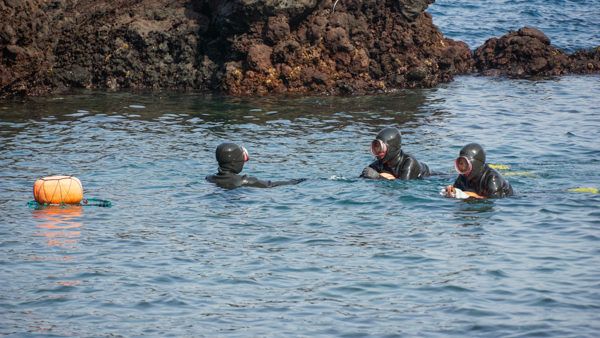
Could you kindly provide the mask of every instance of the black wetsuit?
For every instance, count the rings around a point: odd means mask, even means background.
[[[233,189],[244,186],[263,188],[269,188],[283,185],[298,184],[306,179],[295,179],[284,181],[279,181],[261,180],[257,178],[245,175],[239,175],[243,168],[244,162],[244,154],[241,147],[232,143],[223,143],[217,147],[216,153],[216,157],[219,164],[218,174],[206,176],[206,180],[217,185],[222,188],[229,189]]]
[[[473,167],[469,176],[459,175],[454,183],[454,187],[469,192],[474,192],[481,196],[486,197],[499,198],[513,195],[513,190],[509,182],[502,177],[500,173],[485,164],[485,153],[482,147],[474,142],[462,148],[459,156],[467,157],[471,162]]]
[[[375,140],[380,140],[387,145],[387,152],[383,159],[377,159],[364,169],[360,176],[364,178],[381,178],[378,173],[389,172],[398,179],[406,180],[423,178],[431,175],[429,167],[424,163],[420,162],[413,156],[401,150],[401,135],[397,128],[383,128],[377,136]]]
[[[232,189],[244,186],[263,188],[269,188],[284,185],[297,184],[305,180],[303,179],[296,179],[285,181],[279,181],[261,180],[257,178],[246,175],[241,175],[230,172],[222,172],[219,168],[219,173],[212,175],[206,177],[206,180],[217,185],[222,188],[228,189]]]
[[[376,160],[368,166],[379,173],[384,172],[388,172],[395,176],[396,178],[405,180],[423,178],[431,175],[428,165],[422,163],[417,160],[411,155],[400,151],[397,157],[390,161],[386,162],[382,160]]]

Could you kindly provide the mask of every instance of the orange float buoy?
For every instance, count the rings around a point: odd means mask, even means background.
[[[83,198],[83,188],[80,180],[72,176],[49,176],[36,180],[33,189],[34,199],[41,204],[79,204]]]

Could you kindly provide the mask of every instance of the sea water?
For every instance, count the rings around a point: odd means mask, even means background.
[[[553,45],[569,52],[583,48],[587,49],[600,46],[600,1],[594,0],[465,0],[458,1],[451,0],[436,0],[434,4],[429,7],[428,12],[432,15],[434,23],[441,29],[445,36],[466,42],[473,50],[483,44],[487,39],[500,36],[525,26],[534,27],[543,31],[550,39]]]
[[[238,98],[164,92],[148,94],[92,92],[0,103],[0,334],[14,336],[234,336],[247,337],[329,336],[343,337],[452,336],[460,337],[493,336],[596,337],[600,331],[600,193],[570,191],[577,187],[600,188],[600,76],[570,76],[534,81],[468,76],[434,88],[359,97],[288,97]],[[456,178],[452,163],[462,145],[478,141],[486,150],[489,163],[502,165],[501,173],[510,181],[517,195],[501,200],[465,201],[442,198],[437,192]],[[369,151],[370,142],[384,126],[397,126],[403,133],[403,148],[438,173],[435,177],[411,182],[361,180],[356,177],[373,159]],[[223,140],[243,144],[251,154],[243,172],[264,179],[309,178],[301,184],[270,189],[242,188],[228,192],[206,182],[203,177],[216,171],[214,148]],[[28,208],[34,179],[53,174],[70,174],[82,179],[86,197],[112,200],[113,207]],[[443,0],[430,9],[441,10]],[[479,38],[464,33],[463,40]]]

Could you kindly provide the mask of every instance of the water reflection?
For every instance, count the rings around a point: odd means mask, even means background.
[[[147,323],[155,324],[156,332],[186,335],[214,336],[231,329],[231,321],[257,324],[239,335],[267,336],[275,332],[319,333],[304,328],[323,326],[341,328],[340,323],[377,323],[378,333],[351,326],[328,335],[360,336],[402,332],[410,336],[451,332],[436,326],[440,323],[471,323],[477,314],[488,313],[481,321],[498,319],[498,328],[488,330],[490,336],[520,334],[503,323],[514,318],[545,325],[548,331],[592,336],[595,309],[590,304],[598,277],[595,260],[598,256],[597,195],[567,194],[572,185],[595,186],[598,179],[597,143],[599,126],[596,110],[600,86],[590,86],[590,78],[565,78],[559,83],[524,83],[475,77],[414,95],[410,91],[388,97],[342,98],[222,98],[172,94],[170,99],[131,94],[64,96],[64,108],[47,98],[25,108],[3,102],[24,115],[10,117],[0,108],[0,137],[11,141],[0,145],[0,206],[8,212],[0,213],[0,257],[5,303],[12,307],[3,320],[18,334],[28,335],[36,324],[42,334],[71,335],[69,328],[77,328],[83,336],[100,336],[120,332],[147,335]],[[539,177],[513,176],[509,178],[520,196],[494,201],[461,201],[441,198],[437,191],[457,178],[451,164],[462,145],[483,139],[493,162],[509,165],[511,173],[534,168]],[[371,160],[370,142],[383,125],[398,123],[404,133],[406,150],[445,175],[409,182],[368,181],[355,178]],[[214,148],[224,138],[246,143],[253,157],[244,172],[267,180],[309,176],[307,183],[277,189],[243,189],[226,192],[204,181],[204,176],[215,171]],[[112,200],[116,207],[32,210],[24,206],[34,179],[43,174],[68,173],[81,177],[87,195]],[[572,312],[569,323],[537,317],[540,312],[556,314],[557,302],[544,304],[549,294]],[[116,318],[110,328],[98,331],[98,323],[109,314]],[[281,301],[292,311],[264,311]],[[458,336],[473,336],[471,326],[453,331]],[[422,324],[415,327],[412,309],[420,309]],[[577,107],[578,113],[565,114],[564,106]],[[566,130],[587,136],[583,138],[565,135]],[[47,324],[56,329],[49,333],[38,327]],[[36,117],[27,116],[27,109],[41,111]],[[22,316],[29,311],[44,318]],[[539,292],[523,287],[534,284]]]
[[[36,258],[40,261],[49,261],[68,262],[69,268],[59,273],[55,271],[48,276],[58,288],[48,288],[48,290],[61,293],[68,289],[62,289],[80,285],[82,281],[78,279],[71,279],[70,274],[74,271],[71,267],[79,264],[73,255],[62,253],[66,250],[72,251],[78,248],[79,241],[81,234],[83,211],[83,207],[74,205],[56,206],[58,205],[51,205],[47,206],[38,206],[32,212],[33,218],[37,231],[32,235],[44,238],[47,246],[58,250],[62,254],[58,257],[53,257],[49,251],[47,256]],[[63,297],[56,294],[51,297]]]
[[[82,225],[81,220],[83,213],[82,206],[59,206],[51,205],[36,208],[32,213],[36,226],[36,228],[41,230],[33,235],[43,237],[45,237],[47,246],[71,249],[75,248],[81,235],[81,229]]]
[[[96,115],[146,121],[157,120],[166,123],[189,121],[201,124],[217,123],[221,125],[246,123],[261,124],[285,120],[292,121],[299,119],[315,119],[339,122],[342,126],[350,122],[361,122],[378,128],[383,124],[400,124],[419,121],[428,92],[432,90],[410,90],[400,91],[394,94],[356,97],[262,97],[258,98],[248,97],[241,98],[194,94],[160,93],[149,95],[87,91],[58,98],[30,98],[23,102],[5,103],[0,108],[0,118],[2,122],[16,123],[51,120],[55,123],[62,121],[74,121]]]
[[[494,201],[490,199],[486,200],[481,200],[469,199],[465,200],[457,201],[458,205],[457,209],[454,212],[454,217],[458,226],[467,227],[477,227],[485,225],[489,219],[493,216],[494,206]]]

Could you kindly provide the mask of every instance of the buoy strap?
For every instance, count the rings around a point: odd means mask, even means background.
[[[52,175],[54,176],[49,176],[38,178],[38,180],[47,181],[63,180],[66,179],[77,178],[71,175]]]

